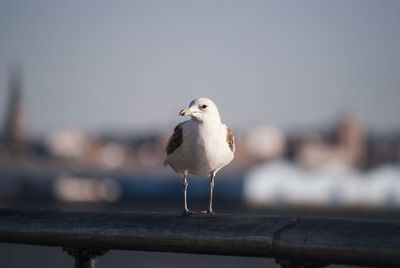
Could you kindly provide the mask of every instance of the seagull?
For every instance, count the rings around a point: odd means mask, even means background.
[[[179,116],[190,116],[190,119],[181,123],[176,126],[172,135],[168,141],[166,148],[166,155],[165,164],[170,166],[175,172],[183,176],[184,200],[184,208],[183,215],[188,215],[192,213],[187,206],[187,189],[188,185],[187,178],[188,174],[197,175],[210,175],[209,194],[209,203],[208,210],[199,212],[206,213],[213,213],[212,204],[214,181],[215,176],[217,172],[232,161],[234,157],[235,147],[234,136],[232,132],[226,125],[221,123],[220,116],[217,107],[214,102],[207,98],[198,98],[190,102],[189,108],[181,110]]]

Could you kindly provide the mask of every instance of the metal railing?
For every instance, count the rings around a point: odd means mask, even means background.
[[[183,217],[173,214],[122,212],[82,212],[60,211],[32,211],[0,209],[0,242],[53,246],[61,247],[75,258],[76,267],[94,267],[96,257],[104,254],[109,250],[133,250],[243,256],[252,256],[274,258],[283,267],[324,267],[330,264],[343,264],[386,267],[400,267],[400,222],[392,221],[374,221],[334,218],[322,218],[302,217],[206,214],[195,214]]]

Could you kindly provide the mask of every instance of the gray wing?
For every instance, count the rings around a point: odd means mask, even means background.
[[[233,132],[228,128],[227,129],[227,133],[226,140],[229,146],[230,149],[234,154],[235,150],[235,144]]]
[[[174,152],[183,142],[183,133],[182,128],[183,122],[175,127],[174,132],[168,141],[166,149],[167,156],[168,155]]]

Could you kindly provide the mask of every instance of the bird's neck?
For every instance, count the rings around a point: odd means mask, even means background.
[[[221,122],[220,121],[212,120],[205,120],[201,122],[193,122],[193,123],[200,131],[213,132],[219,130],[220,126],[221,126]]]
[[[201,119],[200,119],[193,117],[191,118],[192,122],[200,125],[211,126],[216,126],[222,124],[219,115],[218,116],[208,117]]]

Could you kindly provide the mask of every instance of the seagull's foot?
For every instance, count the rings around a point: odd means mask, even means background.
[[[181,215],[182,216],[190,215],[195,214],[215,214],[215,212],[211,210],[202,210],[198,211],[184,210]]]
[[[212,210],[202,210],[197,213],[206,214],[214,214],[216,213]]]
[[[184,210],[181,215],[182,216],[187,216],[192,214],[193,212],[190,210]]]
[[[215,214],[215,212],[211,209],[210,211],[210,209],[205,212],[208,214]]]

